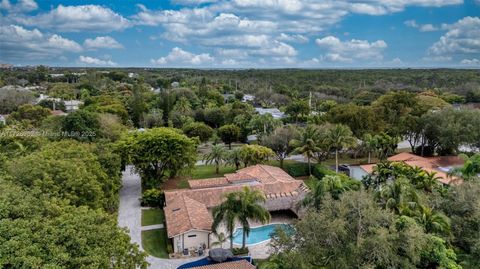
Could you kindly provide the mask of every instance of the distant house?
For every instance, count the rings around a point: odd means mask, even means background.
[[[137,78],[139,75],[136,73],[134,73],[130,72],[129,74],[128,72],[128,77],[131,78]]]
[[[279,109],[275,108],[260,108],[258,107],[254,109],[261,115],[267,114],[271,114],[275,119],[280,119],[285,118],[285,113],[281,112]]]
[[[233,99],[235,99],[235,95],[233,94],[222,94],[223,97],[225,102],[227,103],[228,102]]]
[[[69,101],[64,101],[66,111],[68,112],[72,112],[78,110],[81,105],[83,105],[83,101],[77,100],[67,100]]]
[[[435,172],[439,182],[445,185],[456,184],[462,182],[457,178],[448,176],[448,172],[454,168],[463,165],[464,161],[458,156],[447,156],[425,157],[418,156],[410,153],[403,152],[388,158],[389,161],[396,162],[402,162],[413,167],[418,167],[427,172]],[[364,164],[366,165],[350,166],[350,177],[359,180],[372,173],[376,164]]]
[[[245,187],[261,190],[266,195],[266,201],[262,204],[268,211],[291,210],[294,214],[301,215],[301,209],[297,207],[298,202],[303,199],[308,189],[301,180],[296,180],[280,168],[266,165],[256,165],[238,170],[236,173],[226,174],[222,177],[199,180],[189,180],[189,189],[165,191],[165,199],[166,205],[164,209],[165,215],[167,234],[172,241],[175,252],[183,252],[183,250],[204,246],[209,248],[214,239],[211,228],[213,221],[211,212],[213,208],[221,204],[226,193],[240,191]]]
[[[253,102],[255,100],[255,96],[253,95],[245,94],[242,98],[242,102]]]
[[[180,85],[180,83],[176,81],[175,81],[171,83],[171,87],[174,88],[178,88]]]
[[[40,94],[40,95],[34,102],[34,104],[37,104],[41,102],[42,101],[47,100],[55,102],[61,102],[61,99],[59,98],[54,98],[44,94]]]

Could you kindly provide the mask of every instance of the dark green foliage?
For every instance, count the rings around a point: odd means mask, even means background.
[[[248,254],[249,252],[249,251],[248,247],[243,247],[245,248],[233,248],[232,251],[233,255],[243,256]]]
[[[95,140],[99,130],[100,126],[98,119],[96,114],[83,110],[79,110],[69,114],[64,118],[62,126],[62,132],[64,133],[64,137],[75,139],[81,141],[91,141]]]
[[[141,204],[142,206],[155,207],[163,207],[165,198],[164,197],[164,192],[159,189],[149,189],[145,191],[142,193]]]
[[[231,124],[229,125],[225,125],[219,128],[218,130],[218,134],[222,141],[229,146],[229,149],[231,149],[231,144],[234,142],[238,141],[240,134],[240,128],[235,125]]]

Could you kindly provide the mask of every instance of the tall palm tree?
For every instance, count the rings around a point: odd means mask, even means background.
[[[270,221],[270,213],[261,205],[266,199],[263,193],[257,189],[252,189],[244,186],[243,191],[227,193],[226,200],[213,209],[213,220],[212,229],[215,233],[220,223],[224,222],[228,231],[230,240],[230,248],[233,248],[233,235],[235,223],[237,220],[242,225],[243,231],[242,247],[244,248],[246,243],[246,238],[250,231],[250,226],[249,221],[252,220],[264,223]]]
[[[386,209],[390,209],[397,214],[405,214],[410,215],[409,213],[417,207],[418,203],[418,196],[414,189],[411,188],[408,182],[404,179],[396,179],[393,183],[385,185],[378,193],[377,191],[377,196]]]
[[[216,207],[214,207],[212,213],[213,216],[212,231],[217,234],[217,229],[221,223],[224,223],[227,231],[229,235],[230,243],[230,249],[233,249],[233,235],[235,227],[235,222],[237,218],[240,211],[238,197],[237,193],[231,192],[233,193],[229,193],[225,196],[226,200]]]
[[[210,164],[214,163],[215,164],[216,174],[219,174],[219,169],[220,165],[224,162],[226,155],[226,151],[224,147],[220,145],[213,145],[210,152],[204,156],[204,160],[206,164]]]
[[[371,135],[372,134],[365,134],[363,137],[361,146],[362,150],[368,154],[368,163],[371,163],[371,158],[372,152],[374,152],[376,151],[378,146],[376,137]]]
[[[327,175],[320,180],[316,180],[311,188],[310,192],[307,193],[302,201],[302,206],[310,206],[314,208],[319,209],[323,198],[326,193],[330,193],[333,199],[339,199],[341,194],[346,191],[351,189],[348,185],[343,182],[341,177],[337,175]]]
[[[220,245],[221,248],[223,248],[223,244],[227,241],[227,238],[223,232],[222,232],[218,234],[216,234],[217,238],[218,241],[214,242],[211,243],[212,246],[219,245]]]
[[[318,136],[318,130],[313,126],[309,125],[302,131],[299,139],[295,139],[291,141],[292,146],[296,149],[292,152],[297,153],[304,155],[307,159],[309,171],[309,175],[311,175],[311,160],[314,156],[317,151],[322,150],[317,146],[316,139]]]
[[[448,233],[450,230],[450,221],[448,217],[440,213],[436,212],[431,208],[427,206],[420,206],[417,215],[414,217],[417,222],[422,225],[427,233]]]
[[[420,180],[416,183],[417,188],[422,189],[427,192],[432,192],[435,187],[439,185],[439,179],[441,179],[441,177],[437,176],[437,173],[433,171],[432,172],[424,171],[422,170],[419,174]]]
[[[227,152],[225,162],[236,167],[236,170],[238,170],[241,164],[242,160],[242,155],[241,148],[236,148]]]
[[[331,147],[331,148],[335,149],[336,170],[337,174],[339,165],[338,160],[338,151],[348,147],[354,146],[356,144],[356,140],[352,132],[348,126],[341,124],[336,124],[333,128],[329,130],[327,136],[327,140]]]

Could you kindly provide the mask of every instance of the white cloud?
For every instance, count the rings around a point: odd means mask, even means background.
[[[113,66],[117,65],[116,63],[110,60],[103,60],[96,58],[88,56],[86,56],[80,55],[78,61],[81,63],[89,65],[106,66]]]
[[[429,57],[424,57],[423,56],[422,61],[429,62],[448,62],[452,61],[452,57],[450,56],[427,56]]]
[[[111,37],[109,36],[99,36],[93,39],[86,39],[84,42],[84,47],[88,49],[103,49],[101,48],[110,49],[119,49],[124,47],[117,41]]]
[[[339,62],[352,62],[355,60],[379,60],[383,59],[383,52],[387,47],[386,42],[382,40],[378,40],[370,43],[366,40],[361,40],[353,39],[349,41],[342,41],[336,37],[332,36],[328,36],[320,39],[316,39],[316,44],[327,52],[323,55],[323,59],[328,61]]]
[[[468,65],[480,65],[480,60],[475,58],[471,59],[463,59],[461,62],[461,64]]]
[[[162,65],[186,65],[184,64],[191,65],[202,65],[208,63],[212,63],[215,59],[207,53],[198,54],[194,54],[190,52],[184,50],[178,47],[174,47],[167,56],[158,58],[157,60],[151,59],[151,64]]]
[[[34,16],[20,16],[10,17],[10,19],[24,25],[31,26],[35,26],[40,28],[53,29],[64,32],[78,32],[83,31],[106,32],[125,29],[131,25],[130,21],[117,13],[108,8],[96,5],[65,6],[59,5],[58,7],[46,13],[42,13]]]
[[[26,59],[43,59],[50,58],[61,55],[65,52],[78,52],[82,51],[82,47],[76,42],[56,34],[45,34],[37,29],[29,30],[17,25],[8,25],[4,26],[0,26],[0,46],[2,49],[2,58],[19,60]]]
[[[23,12],[29,12],[37,9],[38,8],[38,4],[33,0],[18,0],[16,4],[12,4],[9,0],[2,0],[0,3],[0,9],[2,9],[12,13]]]
[[[282,33],[275,39],[282,41],[298,43],[306,43],[309,41],[308,37],[305,36],[300,34],[295,34],[291,35],[283,33]]]
[[[476,54],[480,53],[480,17],[466,17],[453,24],[444,26],[448,31],[435,43],[429,48],[429,53],[433,55],[442,55],[465,54]]]
[[[403,23],[406,25],[406,26],[414,28],[418,28],[420,32],[428,32],[435,31],[439,30],[439,27],[437,27],[432,24],[416,24],[418,23],[414,20],[408,20]]]

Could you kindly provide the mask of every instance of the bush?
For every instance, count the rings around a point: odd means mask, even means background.
[[[246,255],[250,252],[249,251],[248,247],[244,247],[246,248],[233,248],[232,251],[233,255]]]
[[[162,207],[164,204],[164,193],[162,190],[156,189],[148,189],[142,194],[141,203],[142,206],[157,207]]]
[[[335,171],[333,171],[322,165],[318,164],[314,166],[312,170],[312,174],[318,179],[321,180],[324,176],[329,175],[336,175]]]
[[[173,252],[173,247],[171,243],[168,243],[167,246],[167,252],[168,254],[172,254]]]
[[[284,162],[284,169],[290,176],[294,177],[309,176],[308,165],[307,163],[293,162]]]

